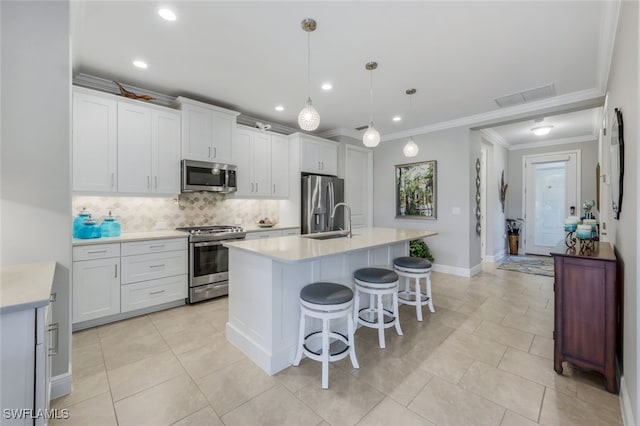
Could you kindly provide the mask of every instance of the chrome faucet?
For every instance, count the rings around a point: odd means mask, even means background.
[[[331,217],[333,219],[335,215],[336,211],[339,206],[343,206],[348,212],[349,216],[349,222],[348,237],[350,238],[352,237],[352,233],[351,210],[349,205],[343,202],[340,202],[335,205],[332,212]]]

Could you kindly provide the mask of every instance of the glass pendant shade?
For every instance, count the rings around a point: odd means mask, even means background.
[[[320,118],[319,114],[312,104],[311,98],[308,98],[307,102],[305,106],[300,112],[298,116],[298,123],[301,129],[308,131],[312,131],[316,130],[319,126],[320,122]]]
[[[374,147],[378,145],[381,139],[380,134],[374,127],[373,123],[370,123],[368,128],[366,132],[364,133],[363,138],[363,143],[366,147],[370,147],[370,148]]]
[[[413,140],[411,136],[403,148],[403,152],[406,157],[414,157],[418,154],[419,150],[419,148],[415,142]]]

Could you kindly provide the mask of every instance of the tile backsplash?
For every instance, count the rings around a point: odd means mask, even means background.
[[[244,200],[229,198],[221,194],[203,192],[182,194],[177,198],[80,196],[74,196],[72,202],[72,210],[75,217],[85,207],[99,223],[110,211],[121,224],[123,232],[133,232],[152,231],[158,229],[173,229],[177,227],[212,225],[232,225],[237,224],[246,226],[257,222],[260,218],[270,217],[278,221],[278,200]]]

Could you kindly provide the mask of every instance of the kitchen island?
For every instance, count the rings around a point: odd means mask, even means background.
[[[437,233],[424,230],[381,228],[360,228],[354,230],[352,237],[322,239],[308,238],[320,235],[316,234],[224,243],[229,249],[229,318],[226,328],[227,339],[235,345],[267,373],[274,374],[292,364],[297,346],[299,319],[299,293],[301,288],[313,282],[324,281],[336,282],[353,288],[352,274],[357,269],[370,266],[390,268],[394,258],[409,255],[409,241],[435,235]],[[317,327],[317,323],[307,321],[309,329]],[[340,329],[344,326],[339,323],[335,325]]]

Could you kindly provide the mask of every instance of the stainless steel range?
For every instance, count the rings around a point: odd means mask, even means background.
[[[177,228],[177,230],[189,233],[189,282],[188,303],[194,303],[228,294],[228,249],[222,245],[226,241],[244,239],[246,234],[242,228],[237,226],[204,226],[200,227],[191,227]]]

